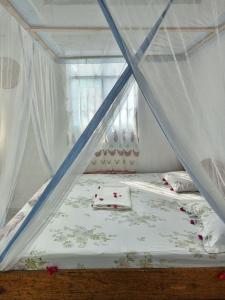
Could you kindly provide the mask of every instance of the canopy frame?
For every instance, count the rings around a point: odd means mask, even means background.
[[[63,33],[84,32],[95,32],[110,31],[110,27],[100,26],[93,27],[83,26],[72,26],[68,27],[60,26],[34,26],[30,25],[13,5],[9,0],[0,0],[0,4],[5,7],[9,14],[16,18],[18,22],[40,45],[42,47],[47,51],[52,59],[59,63],[71,63],[71,60],[80,59],[79,56],[66,57],[58,56],[54,49],[46,42],[44,40],[38,33],[43,32]],[[186,51],[189,53],[193,52],[200,48],[210,41],[216,36],[218,32],[221,33],[225,31],[225,23],[220,24],[222,25],[216,26],[196,26],[174,27],[162,27],[158,30],[162,31],[175,32],[204,32],[207,34],[199,40]]]

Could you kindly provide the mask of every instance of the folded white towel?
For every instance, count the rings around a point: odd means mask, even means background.
[[[130,210],[131,208],[131,203],[129,187],[112,187],[114,186],[108,187],[101,187],[99,186],[93,198],[92,208],[97,209],[110,209],[121,210]]]

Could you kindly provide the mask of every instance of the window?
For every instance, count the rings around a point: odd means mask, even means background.
[[[121,74],[125,67],[125,63],[96,63],[76,64],[72,65],[70,71],[71,93],[71,97],[72,137],[78,138],[85,128]],[[137,101],[137,96],[138,92],[136,82],[129,90],[126,95],[126,98],[118,114],[114,119],[112,125],[105,135],[96,155],[103,151],[105,156],[107,151],[114,154],[117,150],[121,155],[121,153],[128,157],[131,150],[138,154],[137,147],[136,113]],[[104,161],[100,155],[102,161]]]

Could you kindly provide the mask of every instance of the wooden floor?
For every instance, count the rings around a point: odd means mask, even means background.
[[[164,299],[172,300],[183,299],[195,300],[208,299],[214,300],[225,299],[225,280],[218,280],[217,276],[225,270],[218,268],[196,268],[192,269],[153,269],[145,270],[141,269],[99,270],[72,270],[60,271],[50,276],[46,271],[16,271],[0,273],[0,300],[51,300],[74,300],[93,300],[97,299],[106,300],[112,299],[119,300],[138,300],[149,299],[153,300]]]

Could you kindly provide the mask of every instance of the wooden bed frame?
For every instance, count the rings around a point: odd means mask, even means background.
[[[218,275],[224,272],[225,268],[184,268],[154,269],[118,269],[96,270],[61,270],[51,276],[45,271],[13,271],[0,273],[0,300],[7,300],[76,300],[137,300],[149,299],[153,300],[176,300],[180,299],[197,300],[207,299],[214,300],[225,299],[225,280],[219,280]]]

